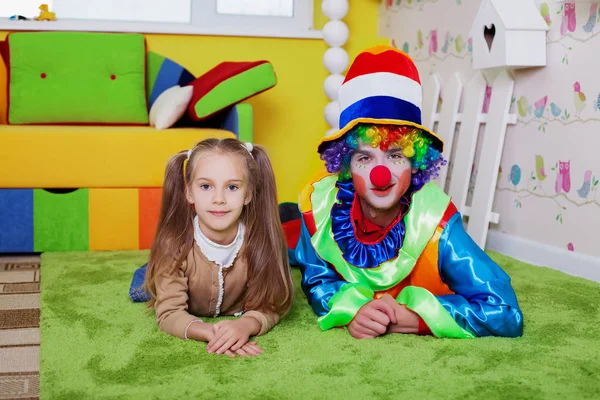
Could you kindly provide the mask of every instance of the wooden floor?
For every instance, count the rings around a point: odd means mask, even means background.
[[[37,399],[39,395],[39,360],[40,338],[39,324],[40,308],[40,258],[36,255],[14,256],[6,256],[0,255],[0,399]]]

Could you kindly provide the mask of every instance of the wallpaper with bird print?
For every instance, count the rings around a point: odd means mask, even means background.
[[[600,248],[597,244],[596,232],[600,223],[600,196],[599,192],[600,166],[600,80],[598,76],[597,61],[600,50],[600,0],[586,2],[537,0],[536,5],[549,30],[546,35],[547,67],[511,71],[516,83],[510,112],[517,115],[517,124],[508,127],[501,159],[493,211],[500,214],[500,222],[490,228],[518,237],[577,252],[600,257]],[[472,48],[471,27],[481,0],[386,0],[381,2],[379,25],[381,36],[390,37],[392,45],[406,52],[415,60],[423,82],[432,73],[438,73],[442,82],[442,105],[444,84],[458,71],[467,82],[472,75]],[[487,112],[493,95],[490,84],[486,90],[482,112]],[[476,161],[470,186],[472,192],[477,172]],[[491,80],[493,75],[486,72]]]

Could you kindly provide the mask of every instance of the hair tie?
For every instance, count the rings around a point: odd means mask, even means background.
[[[253,158],[254,158],[252,153],[253,149],[253,144],[249,142],[244,142],[246,143],[243,143],[244,148],[246,148],[246,149]]]
[[[187,181],[186,176],[187,166],[188,162],[192,155],[195,146],[187,151],[187,158],[184,160],[183,165],[183,176],[184,182],[187,186]]]

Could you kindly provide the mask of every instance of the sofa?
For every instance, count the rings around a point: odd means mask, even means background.
[[[55,251],[90,251],[150,249],[154,235],[161,204],[161,190],[166,162],[171,155],[209,137],[236,137],[252,142],[253,108],[243,100],[273,86],[274,74],[257,86],[255,71],[249,84],[240,83],[239,75],[255,69],[232,62],[206,74],[208,78],[196,77],[175,61],[146,50],[144,36],[140,34],[114,34],[71,32],[24,32],[10,34],[0,45],[4,66],[0,68],[0,85],[7,95],[0,103],[0,188],[0,253],[25,253]],[[171,87],[192,87],[197,106],[186,105],[187,109],[168,129],[159,129],[149,124],[149,115],[154,103]],[[233,86],[245,89],[231,96]],[[268,75],[261,61],[263,77]],[[232,86],[228,78],[238,79]]]

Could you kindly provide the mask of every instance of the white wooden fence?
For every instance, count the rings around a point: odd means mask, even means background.
[[[492,208],[507,124],[516,124],[517,118],[516,114],[509,114],[514,85],[514,81],[507,71],[502,71],[491,84],[492,89],[488,112],[484,114],[483,107],[488,83],[481,72],[477,71],[465,85],[461,75],[456,72],[444,88],[441,109],[437,112],[441,89],[440,77],[435,74],[423,82],[423,102],[422,113],[423,125],[435,131],[444,141],[444,158],[453,164],[451,174],[447,185],[448,164],[441,169],[437,183],[451,196],[454,203],[463,216],[468,217],[467,232],[480,247],[484,249],[490,223],[499,223],[500,215],[492,211]],[[467,206],[467,198],[481,123],[485,125],[481,140],[481,150],[471,204]],[[460,124],[456,145],[454,143],[457,124]],[[462,112],[459,110],[462,98],[464,99]]]

